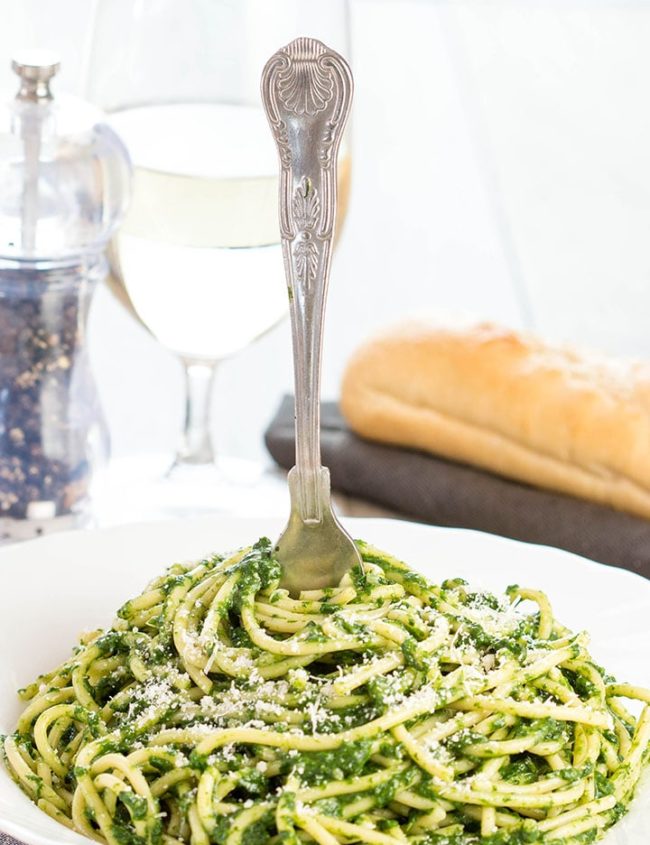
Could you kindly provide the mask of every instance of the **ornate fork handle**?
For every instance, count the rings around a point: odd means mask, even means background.
[[[337,201],[336,165],[339,146],[351,104],[353,83],[350,68],[340,56],[315,39],[298,38],[272,56],[265,66],[262,78],[262,98],[278,148],[281,165],[279,198],[281,237],[290,304],[293,341],[296,404],[296,459],[300,513],[304,522],[320,522],[323,516],[320,444],[320,365],[324,309],[328,284]]]

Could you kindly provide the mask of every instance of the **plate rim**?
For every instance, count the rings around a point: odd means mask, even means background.
[[[564,557],[582,566],[594,567],[615,577],[631,579],[650,587],[650,579],[636,572],[592,559],[569,550],[547,544],[531,542],[481,530],[452,526],[437,525],[395,517],[338,516],[343,525],[352,527],[358,524],[400,526],[397,530],[407,529],[444,534],[480,538],[496,545],[516,546],[557,557]],[[282,517],[271,516],[218,515],[154,520],[147,520],[81,529],[68,529],[0,547],[0,566],[6,565],[4,558],[37,548],[45,547],[51,543],[86,541],[105,535],[138,530],[153,530],[161,526],[178,527],[194,524],[242,523],[277,523],[280,527],[284,521]],[[45,565],[41,556],[35,563],[39,566]]]

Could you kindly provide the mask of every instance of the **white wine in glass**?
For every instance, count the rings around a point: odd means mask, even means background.
[[[128,146],[134,163],[134,196],[127,218],[111,249],[111,287],[160,342],[186,360],[200,361],[222,360],[250,344],[287,314],[287,296],[283,281],[277,209],[278,186],[276,154],[263,111],[254,107],[202,103],[139,107],[115,113],[111,121]],[[339,230],[344,216],[350,169],[350,156],[344,152],[339,165]]]
[[[98,0],[88,84],[90,97],[106,109],[132,155],[135,176],[132,204],[124,224],[110,248],[110,287],[117,297],[160,343],[176,354],[186,370],[187,399],[184,433],[170,476],[190,465],[212,465],[215,458],[210,433],[210,391],[217,363],[244,348],[279,322],[289,310],[280,249],[277,204],[279,166],[274,142],[260,104],[259,81],[265,61],[278,48],[299,35],[312,35],[349,56],[347,0],[188,0],[180,10],[177,0]],[[345,141],[339,157],[339,231],[345,214],[350,182],[349,139]]]

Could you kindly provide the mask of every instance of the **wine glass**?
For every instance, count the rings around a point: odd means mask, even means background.
[[[277,209],[278,156],[260,102],[259,83],[264,63],[273,52],[300,34],[316,37],[349,57],[347,0],[184,0],[97,0],[94,16],[87,84],[88,97],[105,109],[128,147],[135,169],[133,199],[127,218],[109,250],[111,291],[160,343],[176,354],[185,372],[186,408],[183,435],[169,475],[170,479],[186,478],[190,467],[214,471],[215,457],[210,428],[211,391],[218,363],[242,349],[276,325],[287,314],[288,304],[282,266]],[[339,156],[339,230],[346,211],[350,179],[350,153],[347,138]]]

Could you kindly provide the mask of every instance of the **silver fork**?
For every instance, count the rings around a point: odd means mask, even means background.
[[[320,438],[320,379],[323,319],[328,283],[337,201],[337,154],[352,99],[353,80],[349,67],[340,55],[313,38],[298,38],[274,54],[266,64],[262,78],[262,99],[280,156],[279,216],[285,271],[290,302],[295,386],[296,440],[296,464],[288,476],[291,504],[289,521],[277,544],[277,555],[282,567],[282,585],[292,593],[336,585],[344,574],[362,561],[353,541],[338,521],[332,509],[329,470],[321,465]]]

